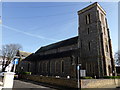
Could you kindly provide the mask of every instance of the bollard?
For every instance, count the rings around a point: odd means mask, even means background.
[[[16,73],[12,72],[7,72],[5,73],[4,73],[3,86],[3,88],[12,88],[13,87],[14,75]]]

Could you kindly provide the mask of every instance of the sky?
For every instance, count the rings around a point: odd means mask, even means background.
[[[77,11],[78,11],[87,6],[93,3],[88,2],[15,2],[3,2],[2,5],[2,41],[3,45],[6,44],[15,43],[20,44],[23,48],[22,50],[27,52],[31,52],[33,53],[41,47],[47,45],[63,40],[70,38],[71,38],[78,35],[78,18]],[[113,50],[115,53],[118,49],[118,3],[116,2],[100,2],[99,4],[101,5],[106,12],[107,14],[106,16],[108,20],[108,25],[110,30],[110,34],[112,41],[113,46]]]
[[[1,21],[2,21],[0,16],[0,50],[1,49],[2,43],[2,27],[1,24],[2,26]],[[1,17],[2,15],[2,5],[0,1],[0,15]]]
[[[119,40],[120,36],[120,17],[118,17],[118,50],[120,50],[120,38]],[[120,16],[120,1],[118,4],[118,16]]]

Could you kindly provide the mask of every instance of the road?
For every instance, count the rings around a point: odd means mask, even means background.
[[[55,89],[41,85],[35,84],[31,82],[29,82],[18,80],[14,80],[13,88],[37,88],[42,89],[55,90]]]

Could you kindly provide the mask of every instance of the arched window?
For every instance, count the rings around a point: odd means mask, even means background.
[[[64,70],[64,61],[61,61],[61,71],[63,74]]]
[[[38,74],[40,71],[40,62],[38,62]]]
[[[111,76],[112,72],[110,65],[108,65],[108,68],[109,76]]]
[[[82,39],[81,41],[81,50],[82,48]]]
[[[103,29],[104,35],[106,35],[106,30],[104,26]]]
[[[108,52],[108,45],[106,43],[106,52]]]
[[[89,52],[91,48],[91,41],[90,43],[89,41],[88,46]]]
[[[87,29],[87,33],[89,34],[90,33],[90,29],[88,27]]]
[[[44,62],[42,62],[41,65],[41,71],[44,72]]]
[[[74,65],[75,63],[75,56],[73,54],[71,57],[71,64]]]
[[[87,15],[86,16],[86,24],[90,24],[90,14],[89,14]]]
[[[101,12],[101,21],[104,25],[104,16]]]
[[[55,63],[55,72],[58,72],[59,64],[57,60]]]
[[[46,63],[46,72],[50,71],[49,70],[49,65],[47,61]]]
[[[39,70],[40,74],[42,70],[42,64],[43,63],[39,62]]]
[[[28,70],[27,70],[29,73],[30,69],[30,63],[28,63]]]
[[[52,62],[50,62],[50,73],[52,73]]]

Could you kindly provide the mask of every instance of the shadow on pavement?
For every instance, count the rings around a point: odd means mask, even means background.
[[[64,87],[60,86],[51,84],[38,82],[29,80],[26,80],[20,79],[20,81],[28,82],[33,84],[40,85],[42,86],[51,88],[59,90],[64,90],[77,89],[75,88]],[[29,88],[31,89],[27,88],[25,89],[28,90],[34,90],[39,89],[43,90],[43,88]],[[19,88],[17,89],[18,88],[13,88],[13,90],[19,90]],[[45,90],[50,90],[46,88],[45,88]],[[23,89],[24,89],[24,88],[23,87]]]

